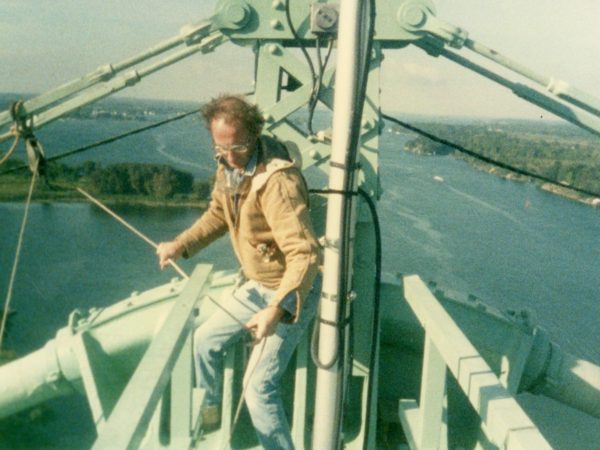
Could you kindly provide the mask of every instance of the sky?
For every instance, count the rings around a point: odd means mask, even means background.
[[[0,92],[43,92],[83,75],[104,64],[118,62],[178,33],[182,26],[210,17],[217,2],[211,0],[0,0]],[[600,99],[600,0],[433,0],[439,18],[467,30],[470,38],[496,50],[543,75],[556,77]],[[516,97],[509,91],[442,58],[433,58],[410,45],[407,49],[386,51],[381,76],[383,110],[405,114],[480,117],[552,118],[552,116]],[[221,92],[245,92],[252,89],[253,55],[249,49],[227,44],[208,55],[195,55],[186,61],[150,77],[119,95],[150,98],[202,101]],[[459,54],[479,62],[483,60],[466,49]],[[524,81],[517,76],[509,74],[511,81]]]

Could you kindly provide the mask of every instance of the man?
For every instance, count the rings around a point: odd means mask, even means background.
[[[202,412],[205,427],[218,427],[222,382],[222,351],[250,330],[257,344],[252,352],[244,380],[246,403],[260,442],[267,449],[292,449],[293,445],[279,390],[279,381],[303,332],[314,315],[317,301],[316,289],[309,295],[318,272],[319,248],[309,217],[307,185],[300,171],[290,159],[285,147],[274,139],[261,135],[264,120],[258,108],[239,97],[226,95],[214,99],[203,108],[203,115],[211,135],[218,166],[210,204],[198,221],[172,241],[159,244],[157,251],[161,268],[180,256],[189,257],[228,231],[245,281],[234,290],[222,306],[240,321],[233,320],[226,312],[219,309],[196,330],[194,336],[194,351],[197,382],[206,390]]]

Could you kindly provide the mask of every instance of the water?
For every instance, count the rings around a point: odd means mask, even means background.
[[[475,171],[464,162],[450,157],[435,157],[419,156],[391,150],[392,142],[384,138],[381,162],[382,181],[386,190],[380,205],[383,227],[384,266],[401,273],[417,273],[425,279],[435,280],[456,290],[473,294],[501,309],[528,309],[536,316],[539,324],[546,328],[563,349],[598,363],[600,359],[600,329],[597,324],[600,317],[600,211],[537,189],[534,185],[507,181],[483,172]],[[434,176],[444,181],[435,181]]]
[[[404,141],[388,133],[382,137],[381,174],[384,192],[379,211],[383,229],[384,271],[419,274],[462,292],[474,294],[501,309],[530,309],[538,321],[565,350],[600,364],[600,282],[600,211],[538,190],[532,185],[506,181],[473,169],[465,163],[449,157],[431,157],[406,154],[400,150]],[[16,312],[5,345],[23,355],[40,347],[67,323],[68,314],[74,309],[108,305],[128,296],[132,291],[140,291],[168,281],[175,273],[159,270],[152,249],[104,213],[86,203],[66,204],[33,204],[11,306]],[[171,163],[200,177],[209,177],[214,167],[208,147],[208,138],[197,118],[191,118],[78,157],[77,163],[90,158],[106,162],[133,161]],[[69,119],[47,128],[42,138],[49,156],[149,123],[144,121],[103,119],[99,121]],[[119,208],[118,213],[156,241],[169,239],[196,220],[199,211],[187,208],[127,208]],[[83,399],[70,399],[67,407],[51,404],[51,410],[74,411],[59,420],[50,420],[45,443],[54,448],[88,448],[94,436]],[[22,204],[0,204],[0,296],[4,300],[23,211]],[[236,267],[226,237],[182,265],[188,272],[198,262],[213,262],[219,269]],[[70,440],[65,440],[75,427],[80,431]]]

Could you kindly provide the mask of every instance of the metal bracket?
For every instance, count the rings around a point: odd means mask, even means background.
[[[332,302],[337,303],[339,300],[339,295],[335,294],[331,294],[324,291],[322,291],[321,295],[321,299],[328,300]]]
[[[339,4],[311,4],[310,29],[313,33],[324,34],[333,34],[337,32],[337,29],[339,17]]]

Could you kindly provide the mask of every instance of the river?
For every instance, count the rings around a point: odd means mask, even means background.
[[[416,273],[426,280],[435,280],[457,291],[472,294],[501,309],[530,310],[537,321],[564,350],[600,364],[600,211],[540,190],[531,184],[507,181],[473,169],[466,162],[445,156],[422,156],[405,153],[401,149],[406,137],[386,133],[382,136],[381,177],[384,190],[379,206],[383,243],[383,271],[407,274]],[[152,249],[104,213],[86,203],[32,204],[11,307],[15,311],[5,346],[23,354],[39,348],[67,323],[68,314],[74,309],[108,305],[126,297],[133,291],[141,291],[170,280],[176,274],[159,270]],[[129,152],[126,157],[114,148],[101,154],[102,161],[127,160],[173,163],[202,177],[211,172],[211,159],[196,143],[207,139],[196,120],[187,120],[177,125],[118,145]],[[195,209],[127,207],[117,210],[123,217],[156,241],[169,239],[190,224],[199,214]],[[0,209],[0,295],[4,300],[24,208],[22,204],[2,203]],[[228,243],[224,238],[190,261],[182,262],[188,271],[198,262],[212,262],[219,268],[235,267]],[[72,448],[89,447],[92,423],[81,423],[81,415],[70,414],[64,429],[77,426],[86,437],[68,444]],[[80,145],[77,141],[66,141],[59,127],[46,132],[46,146],[64,150]],[[101,134],[91,121],[73,120],[80,135]],[[126,128],[121,121],[105,120],[102,132],[113,133]],[[68,404],[81,411],[83,400],[69,400]],[[63,437],[48,434],[60,449]]]

